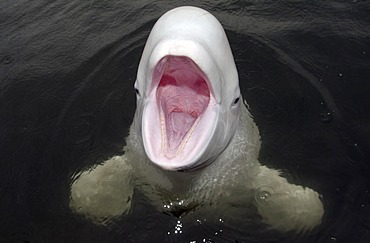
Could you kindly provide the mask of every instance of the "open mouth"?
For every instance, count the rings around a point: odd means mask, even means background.
[[[190,58],[183,56],[164,56],[158,63],[155,68],[155,72],[161,76],[154,78],[153,76],[153,80],[159,80],[156,92],[156,97],[158,109],[160,113],[161,139],[161,149],[163,154],[169,159],[174,157],[183,150],[202,116],[209,104],[210,98],[210,91],[204,74],[197,65]]]

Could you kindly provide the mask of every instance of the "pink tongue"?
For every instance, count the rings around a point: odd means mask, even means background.
[[[171,149],[174,149],[178,147],[183,140],[186,135],[189,131],[191,127],[194,123],[196,119],[196,118],[186,113],[180,112],[173,112],[170,114],[170,118],[172,127],[172,132],[169,138],[169,144]]]

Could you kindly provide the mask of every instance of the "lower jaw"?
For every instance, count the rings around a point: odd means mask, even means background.
[[[167,137],[165,121],[164,116],[165,115],[161,114],[161,134],[162,138],[161,145],[161,150],[165,157],[169,159],[172,159],[176,157],[182,153],[189,140],[191,136],[198,124],[200,119],[199,117],[197,118],[181,142],[178,146],[172,149],[168,143],[168,139]]]

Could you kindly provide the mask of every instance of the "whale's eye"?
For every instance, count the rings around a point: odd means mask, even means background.
[[[135,90],[136,95],[140,96],[140,93],[138,89],[136,87]]]
[[[235,99],[233,103],[235,105],[239,102],[240,98],[241,97],[239,97]]]

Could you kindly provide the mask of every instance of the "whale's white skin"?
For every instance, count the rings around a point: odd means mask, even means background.
[[[240,209],[253,205],[262,218],[262,222],[282,232],[309,230],[320,224],[324,211],[318,193],[311,189],[288,183],[277,170],[261,166],[258,160],[260,141],[258,129],[245,105],[241,103],[238,76],[231,50],[224,30],[215,17],[206,11],[195,7],[180,7],[167,12],[157,22],[150,33],[139,64],[135,88],[137,92],[137,108],[124,151],[124,155],[116,156],[93,168],[85,171],[76,176],[71,187],[70,208],[96,222],[121,216],[130,212],[132,195],[135,187],[143,192],[151,203],[160,210],[174,210],[173,205],[188,207],[189,211],[205,211],[212,215],[212,210],[222,209],[225,215],[236,220],[245,220],[239,212],[235,213],[235,204]],[[171,77],[182,81],[182,76],[197,77],[202,85],[208,85],[208,90],[201,90],[205,95],[198,99],[192,89],[192,83],[180,87],[188,90],[184,93],[181,89],[177,94],[178,86],[167,86],[161,83],[167,73]],[[189,112],[183,104],[164,102],[165,106],[161,106],[161,93],[180,96],[182,100],[191,95]],[[163,111],[163,107],[178,106],[177,110]],[[167,127],[168,122],[181,123],[181,128],[176,128],[177,124]],[[189,116],[191,109],[199,109],[194,117]],[[175,73],[185,65],[186,72]],[[172,130],[180,129],[180,135],[176,134]],[[189,120],[189,126],[181,120]]]

